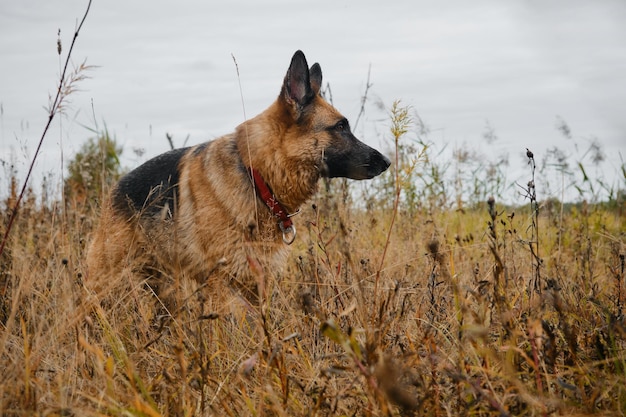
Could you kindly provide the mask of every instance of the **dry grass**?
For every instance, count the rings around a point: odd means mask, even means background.
[[[321,194],[300,216],[300,238],[283,274],[258,270],[264,289],[261,306],[252,306],[221,282],[200,286],[172,276],[173,303],[162,304],[139,277],[109,277],[96,293],[83,276],[84,247],[96,218],[93,209],[80,205],[65,210],[59,203],[38,203],[33,194],[27,195],[0,263],[0,415],[220,415],[312,416],[317,415],[624,415],[626,408],[624,294],[625,212],[583,205],[565,213],[545,207],[537,219],[529,208],[507,209],[492,203],[467,211],[413,209],[410,216],[400,207],[391,230],[392,210],[386,209],[387,201],[361,211],[339,192]],[[541,292],[532,291],[537,269],[527,241],[535,232],[539,238]],[[390,229],[386,258],[381,258]]]

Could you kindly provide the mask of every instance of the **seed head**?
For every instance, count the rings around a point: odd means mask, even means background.
[[[62,49],[62,45],[60,35],[61,30],[59,28],[58,30],[57,47],[57,51],[59,55],[61,55]]]

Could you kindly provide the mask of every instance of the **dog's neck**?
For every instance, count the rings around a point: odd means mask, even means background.
[[[300,208],[317,190],[317,184],[320,177],[320,169],[318,165],[313,163],[307,164],[302,161],[292,160],[284,155],[280,149],[276,149],[275,143],[282,143],[282,138],[275,142],[267,139],[273,136],[278,138],[284,134],[279,127],[272,131],[255,129],[255,126],[272,126],[272,123],[259,123],[259,119],[265,118],[264,112],[239,126],[235,138],[240,138],[236,144],[240,159],[247,172],[252,168],[259,172],[264,181],[272,191],[273,195],[289,213],[297,212]]]

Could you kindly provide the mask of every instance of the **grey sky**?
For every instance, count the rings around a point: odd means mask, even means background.
[[[125,147],[125,164],[130,166],[166,150],[165,132],[173,133],[179,145],[188,134],[193,144],[227,133],[244,120],[236,72],[231,53],[238,61],[247,116],[252,117],[269,105],[277,94],[292,53],[301,48],[311,63],[318,61],[331,88],[335,105],[353,122],[358,113],[370,64],[372,85],[365,117],[356,132],[368,143],[383,149],[389,145],[382,139],[388,122],[378,104],[388,106],[398,98],[414,109],[431,129],[430,139],[437,144],[449,143],[450,147],[470,146],[488,153],[507,153],[510,157],[510,182],[523,174],[523,154],[527,146],[539,157],[554,145],[567,151],[575,161],[595,136],[608,156],[601,173],[611,179],[626,153],[626,4],[622,1],[464,1],[434,2],[410,0],[394,1],[253,1],[211,2],[200,0],[168,1],[95,0],[73,54],[75,65],[85,60],[95,66],[72,99],[66,115],[48,138],[37,170],[61,176],[61,149],[66,160],[92,134],[80,125],[107,127]],[[84,0],[40,1],[29,0],[0,3],[0,101],[3,110],[0,129],[0,160],[16,159],[17,170],[23,172],[47,118],[43,108],[54,91],[59,71],[56,40],[59,27],[66,52],[76,25],[88,2]],[[559,116],[572,128],[573,139],[569,141],[554,127]],[[482,138],[487,122],[499,138],[489,149]],[[130,151],[134,148],[145,149],[145,157],[138,158]]]

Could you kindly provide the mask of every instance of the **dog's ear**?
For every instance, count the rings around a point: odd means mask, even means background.
[[[316,62],[310,69],[310,83],[314,94],[319,95],[322,84],[322,73],[320,65]]]
[[[283,89],[283,96],[289,103],[294,104],[300,111],[314,97],[314,93],[311,87],[310,75],[308,65],[305,57],[302,51],[298,50],[292,57],[291,63],[284,80]]]

